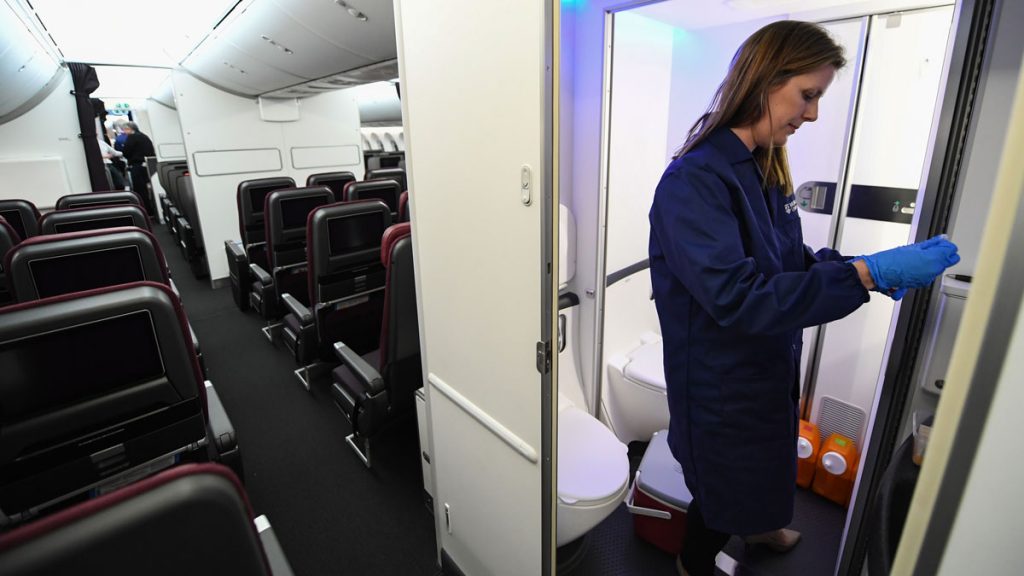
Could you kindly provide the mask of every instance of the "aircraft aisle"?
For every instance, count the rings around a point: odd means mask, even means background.
[[[357,575],[428,575],[436,573],[433,519],[422,499],[423,490],[415,419],[411,419],[375,439],[374,468],[367,470],[344,441],[351,431],[348,422],[330,399],[327,382],[315,383],[308,394],[293,375],[294,363],[283,346],[273,347],[261,333],[262,322],[255,314],[239,312],[227,287],[212,292],[206,280],[196,280],[164,225],[155,225],[155,234],[160,243],[192,325],[202,345],[210,380],[214,383],[237,432],[243,457],[246,489],[256,515],[267,514],[296,576]]]

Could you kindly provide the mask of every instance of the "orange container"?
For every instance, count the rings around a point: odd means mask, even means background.
[[[797,442],[797,484],[804,488],[810,488],[817,464],[821,446],[820,433],[816,425],[801,419],[799,425],[799,434]]]
[[[854,442],[848,438],[839,434],[832,433],[820,448],[820,455],[812,485],[814,492],[831,500],[843,506],[847,506],[850,500],[858,466],[858,454]]]

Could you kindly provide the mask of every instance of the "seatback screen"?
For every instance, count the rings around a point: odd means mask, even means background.
[[[264,204],[266,196],[272,191],[288,187],[277,184],[278,185],[266,186],[259,186],[250,188],[248,192],[251,207],[253,215],[262,215],[264,211]]]
[[[8,210],[0,211],[0,217],[3,217],[19,235],[22,240],[26,239],[27,236],[24,222],[20,211],[15,209],[16,210]]]
[[[0,409],[0,421],[8,422],[38,412],[51,410],[163,376],[164,367],[151,317],[147,311],[140,311],[0,344],[0,395],[3,399]]]
[[[379,249],[385,228],[381,213],[371,213],[337,217],[328,219],[329,245],[331,255],[335,256],[373,249]]]
[[[36,259],[29,262],[29,268],[37,291],[40,298],[145,280],[163,281],[162,279],[145,277],[140,254],[137,246],[122,247]]]
[[[283,229],[305,228],[307,220],[308,214],[317,207],[328,202],[323,196],[318,195],[310,197],[288,198],[282,199],[280,206],[281,207],[282,223]]]
[[[130,216],[119,216],[69,222],[55,223],[54,228],[56,233],[64,233],[88,230],[93,230],[117,227],[131,226],[135,226],[135,220]]]

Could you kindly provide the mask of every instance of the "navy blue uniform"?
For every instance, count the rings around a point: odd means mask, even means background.
[[[657,187],[651,211],[650,257],[652,282],[663,335],[666,380],[671,420],[668,441],[676,459],[681,463],[688,488],[700,505],[707,527],[733,535],[749,535],[785,527],[792,519],[796,469],[797,412],[802,329],[844,317],[870,299],[853,266],[835,250],[824,249],[815,254],[804,245],[795,196],[785,196],[776,188],[764,190],[759,170],[749,150],[730,129],[719,129],[688,153],[670,164]]]

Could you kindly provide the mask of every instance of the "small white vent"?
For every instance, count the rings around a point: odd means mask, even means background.
[[[829,396],[824,396],[821,402],[817,420],[817,424],[823,440],[833,433],[837,433],[853,440],[858,447],[862,446],[862,434],[866,416],[864,411],[857,407]]]

